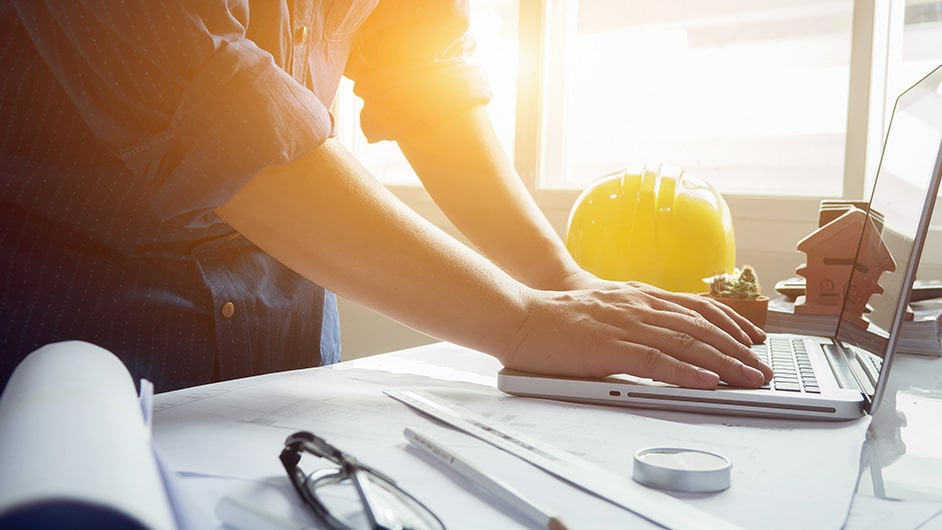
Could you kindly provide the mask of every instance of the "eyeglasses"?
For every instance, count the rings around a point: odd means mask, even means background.
[[[334,530],[444,530],[444,525],[427,507],[397,485],[395,481],[336,448],[312,433],[301,431],[289,436],[280,455],[280,459],[295,489],[320,520]],[[299,465],[302,456],[305,452],[329,461],[333,464],[319,468],[309,474],[302,471]]]

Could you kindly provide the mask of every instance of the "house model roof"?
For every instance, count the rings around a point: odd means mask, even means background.
[[[803,313],[839,314],[844,296],[848,297],[848,306],[845,310],[845,315],[857,315],[858,324],[866,325],[862,318],[867,302],[872,295],[883,291],[877,283],[882,272],[895,270],[895,263],[881,236],[882,229],[881,216],[868,217],[864,210],[851,206],[846,212],[823,225],[799,242],[796,248],[807,255],[807,262],[795,271],[806,279],[806,295],[795,303],[795,311]],[[854,285],[848,286],[859,244],[861,251],[856,263],[858,274],[854,276]]]

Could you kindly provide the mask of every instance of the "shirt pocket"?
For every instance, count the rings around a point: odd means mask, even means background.
[[[323,37],[325,41],[334,42],[346,40],[360,27],[379,2],[379,0],[324,0],[319,3],[318,9],[323,25]]]

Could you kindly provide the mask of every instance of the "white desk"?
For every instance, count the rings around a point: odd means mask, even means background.
[[[883,402],[873,418],[862,453],[862,470],[857,490],[858,495],[849,525],[859,528],[873,528],[866,522],[874,523],[886,514],[909,507],[915,512],[925,507],[926,511],[936,510],[942,502],[942,358],[910,356],[895,356],[888,388]],[[930,523],[919,528],[942,528],[942,515],[937,515]],[[900,528],[916,526],[894,526]]]
[[[682,444],[714,450],[732,458],[733,487],[719,494],[682,496],[690,505],[751,528],[840,528],[854,495],[862,452],[871,465],[862,476],[847,528],[915,528],[942,512],[942,445],[938,442],[942,429],[942,360],[902,358],[894,369],[899,381],[891,391],[908,422],[903,427],[891,412],[874,418],[873,441],[863,444],[869,418],[847,423],[791,422],[639,411],[509,397],[495,389],[497,362],[485,355],[448,344],[435,344],[320,368],[263,376],[157,395],[154,438],[168,467],[179,474],[195,514],[208,528],[218,524],[212,510],[224,494],[243,499],[301,523],[312,521],[290,486],[277,457],[286,436],[297,430],[307,429],[390,475],[436,511],[449,528],[526,528],[526,522],[496,508],[485,498],[474,495],[408,447],[401,433],[405,425],[416,426],[435,436],[554,510],[573,528],[650,527],[646,521],[568,485],[491,446],[439,424],[381,394],[384,389],[422,389],[486,416],[630,477],[633,450],[648,445]],[[878,494],[911,499],[911,503],[881,502]]]

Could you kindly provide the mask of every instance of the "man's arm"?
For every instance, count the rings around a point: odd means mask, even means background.
[[[765,375],[746,364],[766,370],[743,344],[749,341],[740,329],[739,341],[716,325],[733,326],[727,314],[704,301],[698,314],[641,285],[618,284],[607,290],[562,291],[535,290],[515,280],[492,263],[431,225],[398,201],[334,140],[328,142],[289,164],[271,167],[260,173],[217,213],[254,243],[305,277],[426,333],[494,355],[507,367],[536,372],[592,377],[627,372],[685,386],[705,388],[716,386],[720,377],[732,384],[758,387]]]
[[[499,355],[506,353],[512,332],[524,319],[526,305],[522,292],[524,288],[488,261],[413,212],[392,195],[335,140],[331,140],[290,164],[270,167],[258,175],[227,204],[217,209],[217,213],[247,238],[303,276],[351,300],[355,300],[397,320],[447,340],[455,340]],[[458,327],[451,323],[477,318],[473,324],[482,330],[478,338],[450,331]]]
[[[518,279],[535,288],[560,290],[575,287],[569,279],[583,272],[573,259],[522,183],[499,142],[483,106],[478,106],[463,114],[454,114],[438,128],[398,140],[399,145],[432,197],[458,229],[488,257]]]

